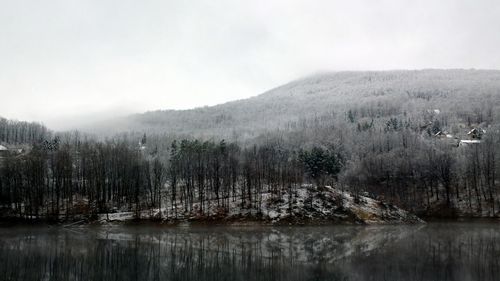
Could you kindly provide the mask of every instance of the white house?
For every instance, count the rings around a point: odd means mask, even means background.
[[[482,142],[479,140],[460,140],[459,145],[460,146],[465,146],[479,144]]]
[[[2,163],[1,163],[4,156],[7,156],[9,152],[8,148],[2,145],[0,145],[0,167]]]
[[[475,139],[481,139],[481,138],[486,132],[487,131],[481,128],[472,128],[467,134],[470,138]]]

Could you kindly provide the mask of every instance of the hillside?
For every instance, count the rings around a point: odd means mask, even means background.
[[[294,81],[257,96],[248,99],[230,102],[216,106],[199,108],[188,110],[160,110],[135,115],[98,124],[84,129],[95,133],[106,134],[130,131],[157,133],[171,133],[179,135],[214,136],[231,137],[235,135],[246,137],[256,136],[263,132],[277,128],[284,128],[302,119],[326,115],[345,120],[349,109],[363,117],[376,118],[391,116],[411,116],[415,119],[424,119],[426,110],[438,109],[451,121],[456,119],[466,123],[465,118],[473,117],[477,123],[493,118],[500,106],[500,71],[480,70],[420,70],[416,71],[338,72],[315,75]]]
[[[371,198],[398,206],[418,215],[434,217],[500,217],[500,76],[500,71],[472,70],[424,70],[418,71],[362,72],[343,72],[318,75],[295,81],[253,98],[194,110],[151,112],[96,125],[96,131],[105,129],[104,137],[121,132],[132,132],[125,137],[93,138],[79,132],[65,133],[47,133],[35,124],[7,121],[0,122],[0,136],[10,150],[16,143],[31,142],[33,146],[29,153],[6,153],[0,171],[0,203],[24,217],[44,215],[45,219],[69,219],[80,213],[95,214],[111,211],[136,212],[175,205],[181,199],[188,216],[211,215],[210,202],[215,200],[226,214],[238,200],[250,206],[260,206],[266,193],[271,193],[278,200],[305,184],[319,188],[329,186],[348,191],[356,197],[366,194]],[[321,218],[321,210],[307,210],[301,202],[292,200],[290,209],[299,208],[299,213],[310,211]],[[203,202],[199,211],[194,207],[197,202]]]
[[[397,207],[362,195],[357,196],[329,186],[317,189],[310,186],[302,186],[292,193],[285,193],[279,198],[270,193],[264,193],[261,204],[249,208],[242,200],[231,201],[229,210],[224,211],[215,200],[206,202],[204,214],[200,211],[201,207],[199,202],[194,205],[195,214],[184,208],[182,202],[177,202],[174,208],[179,212],[175,217],[170,208],[161,208],[161,217],[159,208],[151,210],[142,211],[140,215],[141,219],[160,218],[169,223],[186,222],[199,222],[204,223],[208,222],[236,224],[256,223],[283,225],[294,224],[328,224],[332,223],[361,224],[391,224],[404,223],[411,224],[424,222],[413,214]],[[119,212],[99,215],[99,222],[129,221],[138,218],[134,212]],[[166,207],[167,201],[162,204]]]

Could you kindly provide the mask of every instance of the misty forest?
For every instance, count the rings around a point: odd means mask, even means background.
[[[423,70],[419,71],[343,72],[319,74],[295,81],[255,97],[211,107],[182,110],[153,111],[93,124],[71,131],[54,131],[39,123],[0,119],[0,200],[1,214],[4,218],[47,221],[108,220],[128,216],[134,219],[177,220],[220,220],[243,219],[291,222],[324,221],[358,221],[383,220],[396,215],[391,210],[414,213],[421,217],[497,217],[500,212],[500,72],[472,70]],[[369,211],[370,203],[388,209],[377,219]],[[397,220],[409,220],[400,216]]]
[[[0,5],[0,281],[479,281],[500,281],[500,35],[500,2],[493,0],[383,0],[306,0],[240,1],[228,0],[158,1],[111,0],[41,1],[2,1]]]

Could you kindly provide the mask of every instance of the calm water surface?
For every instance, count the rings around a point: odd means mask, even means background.
[[[0,280],[141,280],[349,280],[500,280],[500,223],[477,223],[433,223],[417,226],[349,226],[311,227],[190,227],[178,228],[143,226],[126,226],[104,228],[90,227],[68,229],[52,227],[0,227]]]

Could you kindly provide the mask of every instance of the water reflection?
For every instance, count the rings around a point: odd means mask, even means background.
[[[191,228],[131,227],[68,229],[35,227],[29,228],[0,228],[0,280],[225,280],[500,280],[500,226],[492,223],[447,223],[422,226],[378,226],[366,227],[354,226],[273,228],[263,227],[258,228],[198,227]]]

